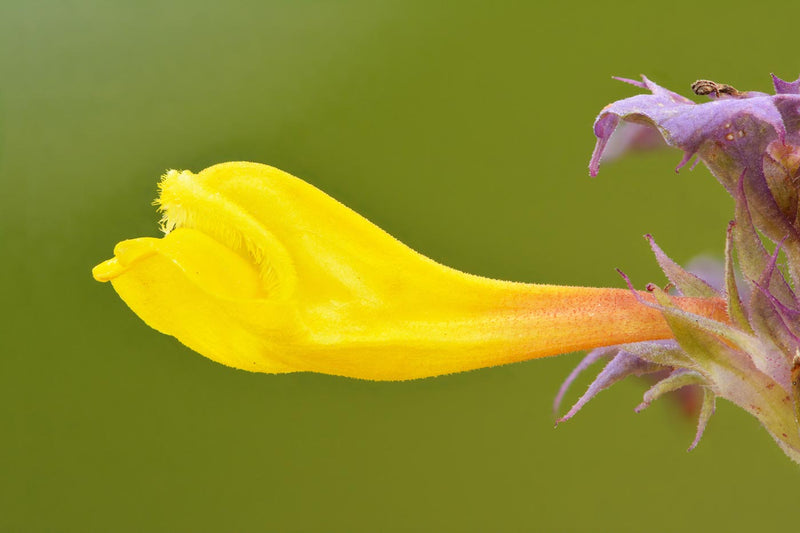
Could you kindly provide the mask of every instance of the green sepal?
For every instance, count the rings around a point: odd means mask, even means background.
[[[665,394],[687,386],[696,385],[702,386],[707,384],[706,380],[700,373],[693,371],[680,369],[673,372],[667,377],[659,381],[644,393],[642,402],[634,409],[637,413],[648,407],[651,403]]]
[[[753,363],[763,357],[763,353],[745,352],[742,347],[720,337],[717,332],[707,329],[700,317],[682,311],[676,307],[666,293],[656,289],[653,294],[663,308],[662,312],[678,343],[700,367],[699,371],[708,382],[708,387],[717,395],[734,403],[754,416],[760,421],[790,458],[800,464],[800,428],[795,417],[792,397],[786,388],[758,369]]]
[[[734,325],[749,334],[753,334],[745,309],[740,297],[738,286],[735,276],[735,272],[733,256],[733,234],[736,223],[731,221],[728,226],[726,237],[725,250],[725,270],[724,274],[726,293],[727,310],[729,317]]]

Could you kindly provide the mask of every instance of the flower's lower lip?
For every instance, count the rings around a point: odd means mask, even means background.
[[[116,245],[114,251],[114,257],[94,267],[92,271],[93,277],[98,281],[105,282],[113,280],[128,270],[134,263],[155,253],[155,244],[158,239],[150,238],[139,238],[122,241]]]
[[[102,282],[108,281],[116,283],[129,276],[135,278],[151,275],[154,268],[163,276],[182,276],[205,291],[222,299],[244,299],[265,298],[270,294],[262,285],[259,272],[254,265],[241,255],[202,231],[188,228],[178,228],[161,238],[143,237],[123,241],[117,244],[114,250],[114,257],[96,266],[92,272],[95,279]]]
[[[116,257],[115,257],[99,264],[92,269],[92,274],[95,280],[101,282],[107,282],[115,278],[122,273],[124,269]]]

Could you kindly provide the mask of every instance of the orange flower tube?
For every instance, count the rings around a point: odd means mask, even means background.
[[[481,278],[446,267],[412,250],[348,208],[307,183],[277,169],[254,163],[235,162],[216,165],[198,173],[171,171],[161,180],[159,200],[165,237],[132,239],[117,244],[114,257],[93,268],[94,279],[110,282],[129,307],[154,329],[178,338],[184,345],[217,362],[244,370],[274,373],[309,371],[374,380],[405,380],[463,371],[602,346],[668,338],[673,335],[661,313],[642,304],[630,290],[527,284]],[[677,299],[677,303],[686,310],[718,320],[727,318],[722,299]]]

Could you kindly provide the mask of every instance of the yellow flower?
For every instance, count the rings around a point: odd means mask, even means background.
[[[477,277],[443,266],[405,246],[369,221],[312,186],[277,169],[260,164],[237,162],[216,165],[196,174],[171,170],[161,180],[159,200],[165,237],[125,240],[116,245],[114,257],[93,268],[96,280],[110,282],[128,306],[155,330],[174,336],[190,348],[215,361],[240,369],[272,373],[310,371],[375,380],[404,380],[468,370],[607,345],[665,338],[672,336],[660,312],[641,304],[629,290],[526,284]],[[724,304],[718,300],[683,299],[681,305],[693,312],[719,319],[725,318]]]

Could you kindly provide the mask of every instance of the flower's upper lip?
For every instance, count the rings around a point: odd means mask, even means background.
[[[163,214],[161,227],[165,234],[163,238],[144,237],[122,241],[114,248],[114,257],[94,267],[92,274],[99,281],[112,281],[155,255],[162,255],[183,271],[184,275],[220,299],[261,298],[279,299],[288,297],[294,286],[295,275],[287,249],[250,213],[219,190],[207,188],[203,176],[184,171],[169,171],[163,178],[159,186],[161,194],[156,202]]]
[[[191,229],[204,233],[246,260],[259,272],[265,290],[274,298],[286,298],[293,292],[297,282],[297,277],[289,251],[255,214],[217,187],[207,187],[209,177],[206,173],[215,166],[197,175],[187,171],[169,171],[163,178],[159,186],[161,193],[157,202],[162,213],[162,228],[167,234],[179,228]]]

